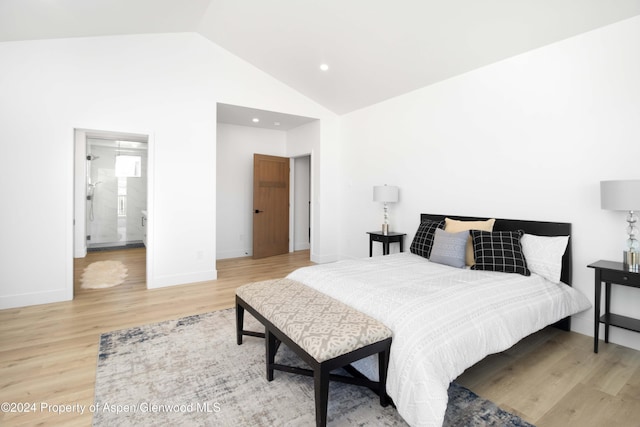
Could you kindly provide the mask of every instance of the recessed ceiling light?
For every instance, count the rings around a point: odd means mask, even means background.
[[[258,118],[254,118],[251,120],[255,123],[257,123],[261,120]]]
[[[327,71],[329,68],[328,64],[322,64],[321,63],[320,68],[322,71]]]
[[[275,123],[274,121],[274,126],[280,126],[280,122],[276,121]]]

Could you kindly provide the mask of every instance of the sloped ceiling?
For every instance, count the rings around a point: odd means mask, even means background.
[[[336,113],[343,114],[521,53],[640,14],[640,0],[361,0],[0,0],[0,41],[4,41],[167,32],[197,32]],[[326,72],[319,69],[322,62],[330,66]]]

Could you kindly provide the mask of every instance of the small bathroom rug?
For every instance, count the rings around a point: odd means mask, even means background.
[[[91,289],[108,288],[122,284],[127,276],[127,267],[120,261],[99,261],[90,264],[85,268],[81,280],[81,287],[87,289]]]

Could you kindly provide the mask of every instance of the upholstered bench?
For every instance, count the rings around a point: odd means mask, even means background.
[[[236,289],[236,324],[238,345],[242,344],[243,335],[266,337],[266,358],[267,380],[272,382],[274,369],[314,377],[316,425],[326,426],[329,380],[340,381],[369,387],[379,395],[381,405],[386,407],[389,402],[386,392],[386,378],[392,333],[384,324],[322,293],[291,279],[277,279],[248,284]],[[335,369],[346,367],[355,361],[378,353],[379,381],[375,383],[351,369],[347,372],[357,376],[330,374]],[[275,364],[275,355],[281,342],[285,344],[310,366],[312,370]],[[265,333],[244,330],[244,309],[250,313],[265,326]]]

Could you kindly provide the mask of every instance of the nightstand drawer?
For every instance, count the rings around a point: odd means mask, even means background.
[[[601,269],[601,280],[605,282],[613,283],[637,287],[640,287],[640,276],[636,273]]]
[[[372,241],[381,242],[388,240],[388,237],[386,236],[374,234],[371,234],[371,239]]]

